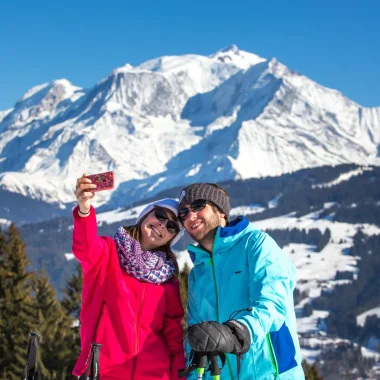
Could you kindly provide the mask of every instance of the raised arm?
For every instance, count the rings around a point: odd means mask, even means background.
[[[77,180],[75,195],[78,201],[78,206],[73,209],[73,216],[74,224],[72,246],[73,253],[80,263],[85,273],[91,271],[101,259],[107,259],[108,252],[107,241],[97,235],[97,226],[95,209],[91,206],[90,201],[95,195],[91,190],[92,188],[96,187],[85,175]]]

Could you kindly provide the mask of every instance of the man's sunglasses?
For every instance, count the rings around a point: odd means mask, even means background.
[[[207,203],[207,201],[203,199],[199,199],[192,202],[189,207],[181,207],[179,210],[179,217],[181,221],[185,221],[188,218],[190,210],[193,212],[198,212],[202,210],[206,207]]]
[[[178,224],[171,220],[169,218],[167,214],[164,209],[159,208],[155,208],[154,211],[154,215],[158,221],[162,222],[167,221],[166,226],[167,231],[172,234],[177,234],[179,231],[180,230]]]

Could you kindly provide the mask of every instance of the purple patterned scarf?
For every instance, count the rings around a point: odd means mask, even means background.
[[[141,248],[140,243],[130,236],[122,226],[117,231],[114,237],[121,267],[130,275],[135,278],[142,281],[157,284],[163,283],[171,277],[175,271],[175,267],[171,259],[167,257],[166,253],[162,251],[143,251]]]

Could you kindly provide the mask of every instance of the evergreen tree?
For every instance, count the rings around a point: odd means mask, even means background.
[[[302,361],[302,365],[305,375],[305,379],[308,380],[323,380],[323,378],[320,374],[319,371],[315,365],[315,364],[310,365],[306,360],[304,360]]]
[[[72,369],[80,353],[80,335],[79,333],[80,325],[79,321],[82,299],[83,277],[81,265],[77,262],[75,273],[67,280],[65,288],[63,290],[63,295],[62,306],[64,311],[71,321],[71,337],[67,343],[70,348],[70,355],[68,359]]]
[[[0,377],[1,380],[19,380],[23,368],[25,364],[28,340],[28,333],[32,330],[31,285],[32,274],[26,271],[29,262],[25,253],[25,247],[20,237],[19,231],[14,224],[11,224],[7,233],[0,233],[0,256],[1,260],[0,283],[0,309],[1,323],[0,338],[1,342]]]
[[[4,309],[6,282],[6,269],[4,263],[6,248],[7,241],[6,240],[6,235],[2,231],[0,227],[0,379],[3,379],[5,375],[2,371],[3,365],[7,350],[6,349],[4,331],[5,333],[5,318]]]
[[[62,305],[66,313],[74,318],[79,319],[80,312],[81,308],[82,298],[83,278],[82,271],[81,267],[79,263],[77,263],[75,273],[67,280],[65,288],[63,290],[63,298]]]
[[[55,290],[49,282],[49,278],[43,268],[38,275],[33,279],[32,286],[34,295],[33,304],[33,328],[41,333],[39,352],[39,380],[65,380],[70,372],[69,364],[70,352],[70,343],[73,333],[71,329],[71,319],[65,313],[61,305],[57,300],[57,295]]]

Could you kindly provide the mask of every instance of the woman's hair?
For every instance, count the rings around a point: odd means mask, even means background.
[[[123,226],[123,227],[130,236],[135,240],[139,242],[141,242],[141,226],[143,222],[151,212],[149,212],[141,218],[141,220],[136,224],[129,226]],[[173,235],[172,239],[171,239],[164,245],[156,248],[155,250],[162,251],[166,253],[168,257],[172,260],[175,267],[175,271],[174,275],[177,279],[179,275],[179,268],[178,263],[176,257],[172,251],[170,247],[170,245],[172,241],[176,235]],[[165,211],[169,212],[170,214],[174,215],[173,212],[165,208]]]

